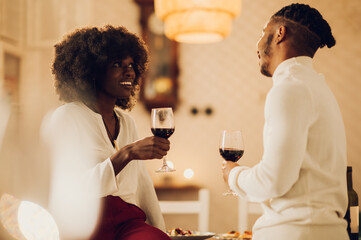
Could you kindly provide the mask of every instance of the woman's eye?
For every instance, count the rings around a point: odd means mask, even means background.
[[[134,64],[132,63],[127,64],[125,63],[120,62],[116,61],[118,62],[114,62],[112,66],[112,67],[117,68],[130,69],[134,69]]]
[[[120,67],[122,65],[118,62],[114,62],[116,63],[113,63],[113,67]]]

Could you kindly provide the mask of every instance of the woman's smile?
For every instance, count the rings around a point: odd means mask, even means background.
[[[123,87],[128,89],[132,89],[133,85],[132,86],[132,81],[121,81],[119,84]]]

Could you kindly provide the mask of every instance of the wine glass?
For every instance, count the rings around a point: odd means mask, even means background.
[[[156,136],[168,139],[174,132],[175,130],[174,116],[173,113],[172,108],[153,108],[151,112],[151,130],[154,136]],[[155,171],[158,172],[172,172],[176,170],[167,165],[166,157],[163,157],[163,163],[162,167]]]
[[[223,130],[221,135],[220,142],[219,151],[224,160],[229,161],[236,162],[243,156],[244,152],[243,140],[241,131],[235,130],[236,131],[230,130]],[[236,195],[238,194],[234,193],[230,188],[226,193],[223,193],[223,195]]]

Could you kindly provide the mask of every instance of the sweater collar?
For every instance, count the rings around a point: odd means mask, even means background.
[[[289,70],[292,66],[297,65],[302,65],[307,67],[312,68],[312,58],[307,56],[297,56],[299,57],[295,57],[287,59],[279,64],[274,72],[273,77],[272,75],[273,82],[281,75]]]

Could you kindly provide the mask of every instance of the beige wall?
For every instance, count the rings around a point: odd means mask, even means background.
[[[287,0],[243,0],[242,13],[233,23],[232,35],[220,43],[202,45],[180,44],[179,58],[180,74],[180,105],[176,112],[176,132],[171,138],[171,149],[167,157],[174,162],[177,172],[170,174],[156,174],[153,170],[160,166],[160,161],[150,161],[148,166],[155,184],[161,184],[165,177],[171,177],[175,184],[196,184],[209,188],[211,193],[210,232],[225,232],[237,228],[237,198],[223,197],[221,193],[227,189],[221,174],[221,159],[218,152],[218,141],[220,130],[227,128],[240,129],[244,132],[245,154],[240,163],[249,166],[255,165],[262,157],[262,143],[263,111],[265,96],[272,83],[271,79],[263,77],[259,72],[255,46],[264,25],[270,16],[283,6],[292,2]],[[40,25],[49,30],[39,38],[28,33],[28,41],[24,48],[20,105],[20,126],[11,123],[0,153],[0,192],[10,192],[22,199],[29,199],[46,206],[49,176],[48,171],[49,164],[42,151],[38,139],[41,120],[46,113],[59,104],[53,89],[53,81],[50,69],[53,51],[52,45],[60,39],[62,35],[78,26],[91,25],[120,24],[139,34],[138,15],[138,6],[131,0],[80,0],[76,1],[65,0],[52,7],[53,13],[46,13],[50,20],[43,19]],[[324,74],[339,103],[344,119],[348,144],[348,164],[354,166],[354,187],[361,197],[361,164],[358,159],[361,154],[360,142],[361,138],[361,127],[359,123],[361,119],[361,96],[358,92],[361,88],[361,79],[359,73],[361,66],[361,3],[357,0],[330,1],[326,0],[309,0],[305,2],[318,9],[330,24],[337,41],[336,47],[329,49],[321,49],[315,58],[315,67]],[[140,102],[131,113],[135,119],[142,137],[150,135],[149,116]],[[197,221],[168,218],[167,226],[193,227]],[[196,116],[190,114],[190,109],[194,106],[201,110],[209,106],[213,108],[214,114],[210,116],[201,113]],[[28,9],[39,4],[51,5],[55,1],[28,0]],[[187,168],[192,168],[196,174],[191,181],[183,178],[183,171]],[[34,18],[31,10],[28,16],[30,20]],[[15,134],[14,129],[19,129]]]

